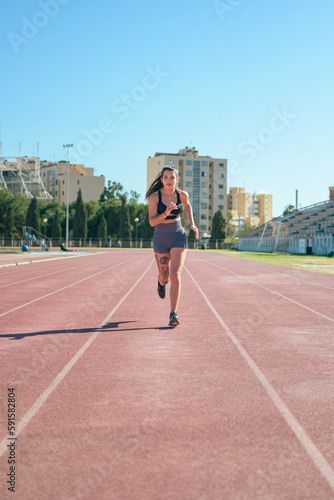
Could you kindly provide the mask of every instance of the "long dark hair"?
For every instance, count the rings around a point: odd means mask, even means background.
[[[152,194],[162,188],[163,188],[163,184],[161,180],[165,171],[171,171],[175,172],[177,178],[179,177],[179,173],[177,169],[174,167],[169,165],[164,167],[151,184],[146,194],[146,198],[148,199]]]

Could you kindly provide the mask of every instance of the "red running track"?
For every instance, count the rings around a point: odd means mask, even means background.
[[[334,499],[334,340],[334,278],[330,276],[254,262],[208,252],[189,251],[182,277],[182,295],[179,311],[181,325],[175,329],[167,328],[169,303],[158,298],[156,290],[157,269],[151,251],[129,251],[116,249],[101,254],[0,269],[1,431],[0,498],[14,498],[7,490],[8,457],[7,406],[8,388],[14,387],[16,400],[15,499],[172,499],[188,500],[229,499]]]

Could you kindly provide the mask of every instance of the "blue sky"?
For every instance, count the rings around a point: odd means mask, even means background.
[[[333,128],[334,104],[334,44],[333,27],[334,3],[330,0],[187,0],[114,2],[109,0],[16,0],[2,3],[0,9],[2,75],[1,80],[0,114],[2,153],[7,156],[17,155],[20,141],[22,155],[36,154],[36,142],[40,144],[40,158],[50,160],[66,160],[63,143],[74,143],[71,160],[80,161],[108,180],[121,182],[126,190],[139,192],[143,201],[146,188],[146,160],[158,151],[175,152],[186,146],[197,147],[199,154],[228,159],[228,187],[242,186],[249,192],[264,192],[273,195],[273,215],[280,215],[287,204],[295,202],[295,190],[299,189],[299,202],[303,206],[328,199],[328,186],[334,185],[334,151]]]

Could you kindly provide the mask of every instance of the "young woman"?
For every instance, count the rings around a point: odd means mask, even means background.
[[[181,281],[180,277],[187,251],[187,241],[185,232],[181,224],[181,218],[180,216],[183,205],[190,223],[190,229],[195,232],[196,239],[198,239],[198,229],[194,223],[193,213],[187,192],[176,189],[176,185],[179,180],[178,176],[178,172],[173,166],[165,166],[152,183],[147,192],[145,197],[149,198],[149,221],[151,226],[156,226],[153,242],[154,250],[159,272],[158,283],[158,294],[160,298],[164,299],[166,295],[166,286],[170,279],[170,301],[171,311],[169,321],[169,326],[175,327],[180,324],[177,312],[181,289]]]

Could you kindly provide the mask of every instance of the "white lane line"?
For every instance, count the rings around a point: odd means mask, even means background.
[[[238,274],[226,268],[205,260],[203,259],[199,259],[206,263],[219,268],[220,269],[224,270],[247,281],[276,295],[301,307],[326,319],[334,323],[334,319],[327,316],[294,300],[288,297],[264,286],[255,282],[248,278]]]
[[[288,274],[288,270],[286,273],[273,271],[273,270],[266,268],[265,271],[273,274],[298,280],[303,281],[310,284],[328,289],[334,291],[334,288],[329,286],[318,283],[296,276]],[[226,256],[225,255],[222,257],[233,259],[237,258],[240,262],[241,260],[244,267],[254,269],[251,264],[247,265],[246,262],[259,265],[254,268],[258,269],[262,263],[263,264],[275,265],[279,268],[282,267],[286,268],[286,266],[280,266],[277,264],[271,264],[263,262],[252,260],[244,259],[240,257]],[[300,268],[295,268],[289,267],[288,269],[292,271],[298,271],[302,272],[305,270]]]
[[[4,288],[10,286],[15,285],[40,278],[45,278],[43,277],[50,276],[56,274],[60,274],[60,273],[75,269],[80,269],[78,268],[86,267],[91,265],[91,263],[87,263],[89,264],[84,264],[80,266],[73,267],[67,268],[49,273],[42,275],[35,276],[27,279],[15,282],[12,282],[4,285],[0,285],[0,288]]]
[[[84,278],[78,281],[59,289],[44,295],[38,298],[26,303],[19,306],[1,314],[0,313],[0,317],[4,316],[10,313],[27,306],[38,301],[62,291],[87,280],[99,275],[100,274],[115,268],[129,261],[130,260],[132,260],[136,257],[131,257],[133,258],[128,259],[108,268],[104,269],[103,270],[92,275]]]
[[[15,438],[16,438],[29,423],[56,388],[62,381],[76,363],[92,343],[113,315],[135,288],[149,270],[153,263],[153,259],[148,267],[135,283],[116,305],[82,347],[77,352],[40,396],[36,400],[31,407],[19,421],[16,426]],[[6,436],[0,443],[0,458],[8,448],[7,447],[11,436]]]
[[[288,408],[282,399],[263,373],[250,356],[239,341],[227,326],[206,295],[187,268],[185,268],[210,309],[229,337],[251,369],[256,377],[264,388],[274,404],[303,447],[306,451],[315,465],[328,482],[334,492],[334,471],[320,451],[309,437],[303,428]]]
[[[83,254],[77,255],[79,254],[70,255],[66,255],[53,258],[34,260],[30,260],[5,264],[0,265],[1,268],[16,266],[34,263],[46,262],[59,260],[63,259],[67,259],[75,257],[75,258],[88,256],[95,255],[91,253],[86,253],[88,254]]]

